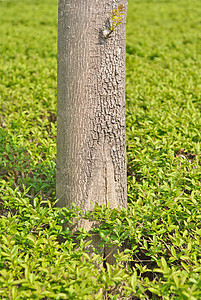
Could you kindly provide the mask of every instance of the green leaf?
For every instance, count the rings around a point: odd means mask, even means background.
[[[137,272],[135,271],[131,277],[131,286],[134,292],[136,291],[137,281]]]
[[[172,245],[171,248],[171,253],[174,258],[177,258],[176,252],[174,247]]]
[[[179,280],[176,273],[173,273],[172,275],[177,288],[179,288]]]
[[[167,273],[169,272],[169,269],[166,261],[164,257],[161,257],[161,263],[162,267],[166,274]]]

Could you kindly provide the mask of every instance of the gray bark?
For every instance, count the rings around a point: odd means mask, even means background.
[[[125,106],[125,48],[126,26],[126,12],[123,18],[123,23],[117,27],[108,40],[102,36],[103,30],[108,29],[111,13],[120,4],[128,5],[126,0],[60,0],[58,18],[58,74],[57,135],[57,171],[56,188],[59,207],[70,206],[74,203],[82,206],[84,210],[92,210],[95,202],[100,205],[109,203],[111,208],[126,207],[127,203],[126,160]],[[91,224],[80,221],[79,226],[84,226],[89,231]]]

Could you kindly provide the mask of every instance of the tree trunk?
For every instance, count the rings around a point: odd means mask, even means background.
[[[111,208],[126,207],[127,203],[126,160],[125,108],[125,49],[126,27],[126,10],[121,23],[109,37],[104,34],[111,28],[111,15],[113,11],[120,4],[127,5],[126,0],[59,0],[58,27],[58,74],[57,135],[57,177],[56,184],[58,203],[58,207],[72,206],[72,203],[83,206],[83,210],[92,210],[95,202],[100,205],[109,203]],[[89,230],[92,225],[88,222],[80,221],[78,225],[84,227]]]

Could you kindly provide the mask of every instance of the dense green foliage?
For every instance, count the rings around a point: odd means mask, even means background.
[[[94,267],[94,262],[103,260],[98,253],[92,257],[88,257],[85,237],[89,234],[81,230],[79,235],[80,245],[76,245],[69,229],[62,231],[62,223],[75,217],[82,217],[78,208],[62,210],[55,208],[56,110],[56,48],[57,26],[57,1],[53,0],[40,1],[36,0],[8,0],[0,2],[1,34],[0,56],[1,74],[0,90],[1,100],[0,127],[0,299],[103,299],[103,294],[106,290],[110,299],[117,299],[118,294],[128,299],[131,294],[138,299],[201,299],[201,155],[200,151],[201,137],[201,52],[201,2],[197,0],[160,1],[156,0],[130,0],[128,8],[127,31],[127,60],[126,79],[127,113],[128,197],[128,209],[119,211],[97,206],[89,217],[100,220],[101,224],[95,233],[101,236],[103,243],[119,245],[123,243],[126,249],[124,253],[117,255],[117,265],[98,268]],[[65,242],[61,242],[58,236],[64,237]],[[129,265],[125,267],[124,261],[129,261]]]

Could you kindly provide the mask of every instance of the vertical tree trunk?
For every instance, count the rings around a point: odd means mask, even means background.
[[[58,94],[57,117],[58,130],[57,135],[57,177],[56,184],[58,203],[58,207],[70,206],[74,203],[82,206],[84,210],[92,210],[94,202],[100,205],[109,203],[111,208],[126,207],[127,203],[126,160],[125,108],[125,49],[126,27],[126,12],[120,25],[116,29],[108,38],[103,36],[104,30],[108,30],[111,25],[111,13],[120,4],[127,5],[126,0],[59,0],[58,29]],[[89,230],[91,225],[89,223],[80,221],[79,225]]]

